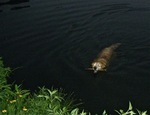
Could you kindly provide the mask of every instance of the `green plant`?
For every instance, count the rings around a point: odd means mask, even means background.
[[[84,112],[84,109],[81,113],[79,109],[80,108],[76,108],[72,110],[70,114],[67,115],[92,115],[90,113]]]
[[[1,56],[0,59],[0,99],[1,101],[6,100],[9,95],[11,94],[10,89],[11,89],[11,85],[8,85],[7,82],[6,77],[8,77],[11,72],[11,70],[8,66],[7,68],[5,67],[4,66]]]
[[[148,111],[143,111],[143,112],[137,109],[138,114],[141,115],[148,115],[147,112]]]
[[[68,113],[73,107],[72,99],[71,101],[68,97],[68,99],[65,99],[66,95],[60,88],[60,90],[54,89],[52,88],[51,90],[44,87],[40,88],[39,87],[39,92],[34,94],[33,98],[29,101],[31,101],[30,108],[34,108],[34,110],[36,110],[37,113],[43,113],[44,111],[45,115],[47,113],[55,115],[60,114],[64,115]],[[32,110],[30,109],[29,111],[34,111]]]
[[[131,102],[129,100],[129,106],[127,111],[125,111],[121,109],[118,111],[119,110],[114,110],[120,115],[132,115],[136,114],[133,109]],[[137,109],[138,114],[141,115],[147,115],[147,111],[141,112],[141,111]]]

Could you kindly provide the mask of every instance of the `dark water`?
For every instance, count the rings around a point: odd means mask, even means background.
[[[45,86],[49,88],[52,86],[57,88],[61,87],[67,91],[65,92],[74,92],[76,97],[84,102],[83,108],[93,113],[101,113],[104,109],[112,113],[113,110],[122,108],[127,109],[129,99],[132,102],[133,106],[142,110],[150,109],[150,0],[41,0],[0,0],[0,56],[2,56],[6,65],[14,68],[18,66],[22,68],[15,70],[11,76],[10,81],[15,81],[19,84],[22,83],[25,88],[32,90],[37,89],[38,86]],[[107,72],[103,74],[99,74],[95,77],[91,72],[85,71],[85,68],[89,66],[91,62],[101,49],[111,44],[118,42],[123,43],[117,51],[117,57],[112,62]]]

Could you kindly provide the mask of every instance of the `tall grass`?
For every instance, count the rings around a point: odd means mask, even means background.
[[[10,74],[11,73],[11,69],[9,67],[5,67],[3,63],[2,58],[0,58],[0,115],[91,115],[90,113],[83,111],[85,110],[81,110],[74,104],[74,100],[70,97],[72,96],[65,94],[63,90],[61,89],[53,89],[55,88],[48,89],[44,87],[41,88],[40,87],[38,92],[31,94],[29,90],[25,90],[21,88],[21,85],[13,84],[7,84],[7,78]],[[133,110],[133,108],[130,102],[129,103],[129,107],[127,111],[122,110],[114,110],[120,115],[132,115],[136,114],[143,115],[147,115],[147,111],[142,112],[138,110]],[[105,111],[101,114],[103,115],[107,115],[109,114]]]

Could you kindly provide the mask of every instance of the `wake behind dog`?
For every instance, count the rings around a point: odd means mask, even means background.
[[[91,68],[87,68],[87,70],[91,70],[95,72],[93,73],[97,73],[99,71],[106,71],[108,67],[112,57],[116,49],[117,48],[122,44],[120,43],[116,43],[114,44],[113,44],[110,46],[103,49],[94,60],[91,65]]]

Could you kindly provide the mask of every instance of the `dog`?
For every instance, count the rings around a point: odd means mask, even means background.
[[[93,61],[91,65],[92,67],[91,68],[87,68],[87,70],[91,70],[95,72],[93,73],[97,73],[99,71],[107,71],[107,67],[109,66],[110,61],[113,56],[114,53],[116,49],[117,48],[122,44],[120,43],[116,43],[114,44],[113,44],[110,46],[103,49]]]

